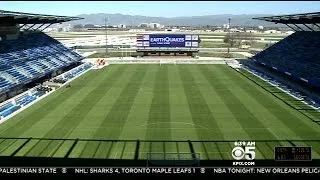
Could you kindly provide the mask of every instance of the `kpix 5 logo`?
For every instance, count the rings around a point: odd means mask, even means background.
[[[249,160],[254,160],[255,158],[255,142],[236,141],[234,144],[237,147],[234,147],[232,151],[232,155],[233,159],[238,160],[244,160],[242,159]]]

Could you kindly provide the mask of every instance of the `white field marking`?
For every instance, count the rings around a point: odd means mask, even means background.
[[[269,128],[205,128],[208,130],[223,130],[225,132],[233,132],[235,130],[266,130]],[[140,130],[145,129],[176,129],[189,130],[200,129],[204,129],[202,128],[175,128],[170,127],[166,128],[135,128]]]
[[[207,128],[205,129],[212,130],[223,130],[227,132],[229,132],[228,130],[232,131],[237,130],[267,130],[270,128]],[[166,128],[150,128],[146,127],[144,128],[130,128],[133,130],[140,129],[138,130],[145,129],[191,129],[189,130],[196,129],[204,129],[202,128],[174,128],[170,127]],[[102,127],[81,127],[83,128],[76,130],[79,131],[90,131],[95,130],[100,128]],[[107,128],[119,128],[117,127],[104,127]],[[277,128],[280,129],[287,129],[285,128]]]
[[[163,124],[173,124],[171,123],[179,124],[183,124],[195,126],[200,127],[202,129],[209,129],[205,127],[203,127],[203,126],[192,123],[182,122],[159,122],[155,123],[149,123],[143,124],[139,126],[137,126],[137,128],[146,126],[150,125]]]
[[[174,123],[179,124],[183,124],[196,126],[197,127],[189,128],[176,128],[172,127],[162,128],[154,128],[146,127],[145,129],[199,129],[216,130],[224,130],[222,131],[231,130],[229,131],[238,130],[267,130],[270,128],[241,128],[243,127],[237,128],[211,128],[203,127],[203,126],[192,123],[180,122],[160,122],[156,123],[149,123],[141,125],[136,127],[136,129],[144,129],[140,127],[144,127],[148,125],[163,124]],[[197,128],[198,127],[200,128]]]

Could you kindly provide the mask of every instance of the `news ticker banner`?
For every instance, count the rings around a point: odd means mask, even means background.
[[[144,34],[140,35],[137,35],[137,47],[165,47],[169,48],[170,47],[184,47],[188,48],[195,47],[199,47],[200,39],[199,40],[199,35],[193,34]]]
[[[230,175],[234,174],[298,174],[315,175],[320,176],[320,166],[318,167],[205,167],[201,168],[185,167],[111,167],[113,168],[107,167],[65,167],[61,168],[51,167],[36,167],[38,168],[30,167],[0,167],[0,176],[6,174],[6,175],[15,174],[50,174],[52,175],[57,174],[61,175],[66,174],[72,174],[93,175],[97,174],[102,175],[160,175],[213,175],[221,175],[226,174]]]

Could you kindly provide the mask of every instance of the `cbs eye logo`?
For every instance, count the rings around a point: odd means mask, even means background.
[[[232,155],[233,159],[238,160],[242,160],[244,158],[247,160],[254,160],[255,158],[255,147],[234,147],[232,151]]]

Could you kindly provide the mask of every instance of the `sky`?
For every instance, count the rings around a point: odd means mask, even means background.
[[[117,13],[131,15],[140,15],[147,16],[166,17],[191,16],[213,15],[222,14],[272,14],[276,15],[285,14],[291,14],[313,12],[320,12],[320,1],[250,1],[0,1],[0,9],[3,10],[31,13],[48,14],[54,15],[75,16],[81,14],[106,13],[112,14]]]

